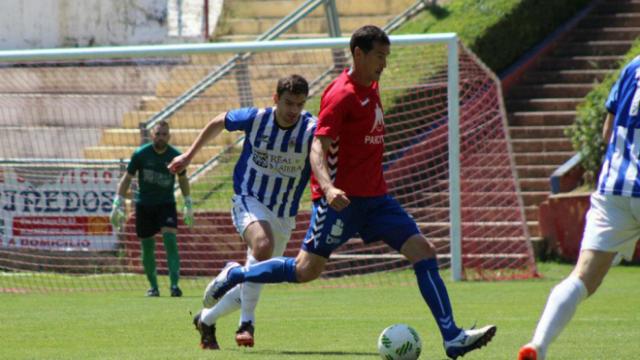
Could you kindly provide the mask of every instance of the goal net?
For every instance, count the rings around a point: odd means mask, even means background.
[[[320,95],[325,86],[350,64],[347,38],[331,39],[149,47],[126,48],[62,50],[50,52],[0,52],[0,172],[0,291],[119,289],[143,288],[146,284],[140,258],[140,241],[135,237],[135,208],[128,203],[128,218],[122,232],[112,228],[108,219],[117,185],[135,148],[148,140],[148,132],[156,120],[167,120],[171,128],[171,144],[184,151],[211,118],[230,109],[248,106],[271,107],[277,79],[295,73],[304,76],[312,86],[306,109],[317,115]],[[468,279],[509,279],[535,276],[536,270],[518,190],[498,81],[494,75],[452,37],[422,35],[418,36],[392,36],[392,52],[380,84],[386,126],[384,168],[389,190],[415,219],[424,235],[436,244],[441,268],[459,267],[459,276]],[[183,286],[201,286],[229,260],[244,262],[247,248],[231,223],[232,172],[243,142],[242,133],[225,132],[202,149],[188,170],[196,214],[196,225],[190,230],[180,219],[178,239]],[[365,245],[356,236],[332,255],[321,283],[366,286],[386,282],[414,282],[409,262],[381,242]],[[293,235],[285,255],[296,255],[309,220],[309,193],[304,196]],[[167,274],[166,257],[158,234],[156,255],[159,275]],[[183,197],[176,189],[177,206],[180,211]],[[459,66],[450,66],[453,49]],[[453,90],[460,101],[448,102]]]

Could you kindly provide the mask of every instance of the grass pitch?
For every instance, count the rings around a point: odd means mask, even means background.
[[[424,349],[421,359],[445,359],[440,336],[416,286],[351,288],[284,285],[266,286],[257,312],[256,347],[251,349],[237,348],[233,338],[238,318],[236,313],[220,320],[217,325],[221,351],[204,351],[198,348],[199,338],[191,323],[190,312],[198,312],[202,291],[195,286],[187,287],[183,298],[170,298],[165,288],[160,298],[144,298],[144,286],[136,291],[0,294],[0,359],[306,359],[377,359],[376,341],[379,332],[390,324],[404,322],[416,328],[422,337]],[[477,321],[479,326],[489,323],[498,324],[498,333],[489,346],[467,355],[463,359],[515,359],[518,348],[530,338],[550,289],[572,270],[569,265],[541,264],[540,269],[545,278],[525,281],[447,283],[458,324],[468,327]],[[632,345],[640,334],[638,304],[640,289],[637,285],[640,267],[615,267],[611,272],[599,292],[581,305],[571,324],[553,345],[548,354],[550,359],[630,359],[637,357],[637,349]]]

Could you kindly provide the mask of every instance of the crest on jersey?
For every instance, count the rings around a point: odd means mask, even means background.
[[[383,112],[379,104],[376,104],[375,113],[375,118],[373,126],[370,132],[380,132],[384,130],[384,117]]]

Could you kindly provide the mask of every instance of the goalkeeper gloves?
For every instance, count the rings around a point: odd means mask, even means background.
[[[110,214],[110,221],[114,228],[119,231],[122,229],[122,226],[126,217],[126,211],[124,202],[120,196],[116,195],[113,202],[112,206],[112,210]]]
[[[184,222],[189,228],[193,228],[194,223],[193,210],[192,198],[189,196],[185,196],[184,199],[184,206],[183,210],[184,218]]]

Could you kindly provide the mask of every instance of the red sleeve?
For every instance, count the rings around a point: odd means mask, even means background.
[[[329,92],[322,97],[317,126],[315,133],[316,136],[327,136],[335,140],[338,136],[340,132],[343,120],[347,116],[347,112],[349,99],[345,93],[337,92]]]

